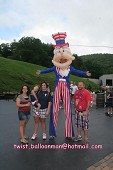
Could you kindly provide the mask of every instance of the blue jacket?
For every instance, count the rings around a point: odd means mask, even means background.
[[[54,85],[54,89],[56,87],[60,78],[65,79],[67,83],[68,89],[70,89],[70,85],[69,78],[71,73],[72,73],[85,76],[86,74],[86,72],[81,71],[74,68],[70,65],[69,68],[70,70],[68,75],[64,77],[63,77],[57,72],[56,67],[56,66],[51,67],[53,68],[49,68],[45,70],[41,70],[40,73],[42,74],[47,73],[54,72],[56,76],[55,84]]]

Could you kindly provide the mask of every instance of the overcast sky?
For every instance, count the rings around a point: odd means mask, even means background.
[[[17,41],[24,36],[32,36],[36,38],[39,38],[42,42],[46,43],[50,43],[54,44],[54,40],[52,39],[51,35],[57,32],[67,32],[67,37],[65,41],[69,43],[71,51],[79,55],[89,54],[96,53],[113,53],[113,48],[98,47],[88,47],[78,46],[76,45],[95,46],[106,46],[113,47],[113,0],[0,0],[0,43],[5,42],[12,42],[15,38]]]

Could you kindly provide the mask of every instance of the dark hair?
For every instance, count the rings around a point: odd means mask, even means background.
[[[42,84],[46,84],[46,88],[48,88],[48,83],[45,81],[44,81],[40,83],[40,90],[42,90]]]
[[[85,86],[85,82],[84,81],[80,81],[77,83],[83,83]]]
[[[22,86],[20,92],[21,95],[23,92],[23,87],[26,86],[27,88],[27,94],[29,97],[30,91],[30,90],[29,86],[25,84],[25,85]]]

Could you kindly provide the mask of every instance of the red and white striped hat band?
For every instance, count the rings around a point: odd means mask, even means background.
[[[67,35],[66,36],[66,32],[59,32],[57,33],[52,35],[52,36],[56,43],[56,45],[53,45],[54,48],[60,46],[58,47],[69,46],[69,44],[67,43],[65,43],[65,39]]]
[[[66,32],[59,32],[57,33],[52,35],[52,36],[54,40],[59,39],[61,38],[62,40],[62,38],[65,39],[67,35],[66,36]]]

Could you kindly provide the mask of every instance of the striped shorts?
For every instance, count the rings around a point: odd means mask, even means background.
[[[78,128],[82,128],[84,131],[84,129],[88,129],[89,127],[89,123],[88,125],[89,121],[88,116],[84,116],[81,114],[78,113],[80,112],[76,113],[75,114],[75,124],[77,127]]]
[[[45,109],[39,109],[39,112],[36,112],[36,107],[34,107],[32,108],[33,116],[37,116],[41,118],[44,118],[45,120],[46,116],[45,113],[47,112],[47,108]]]

